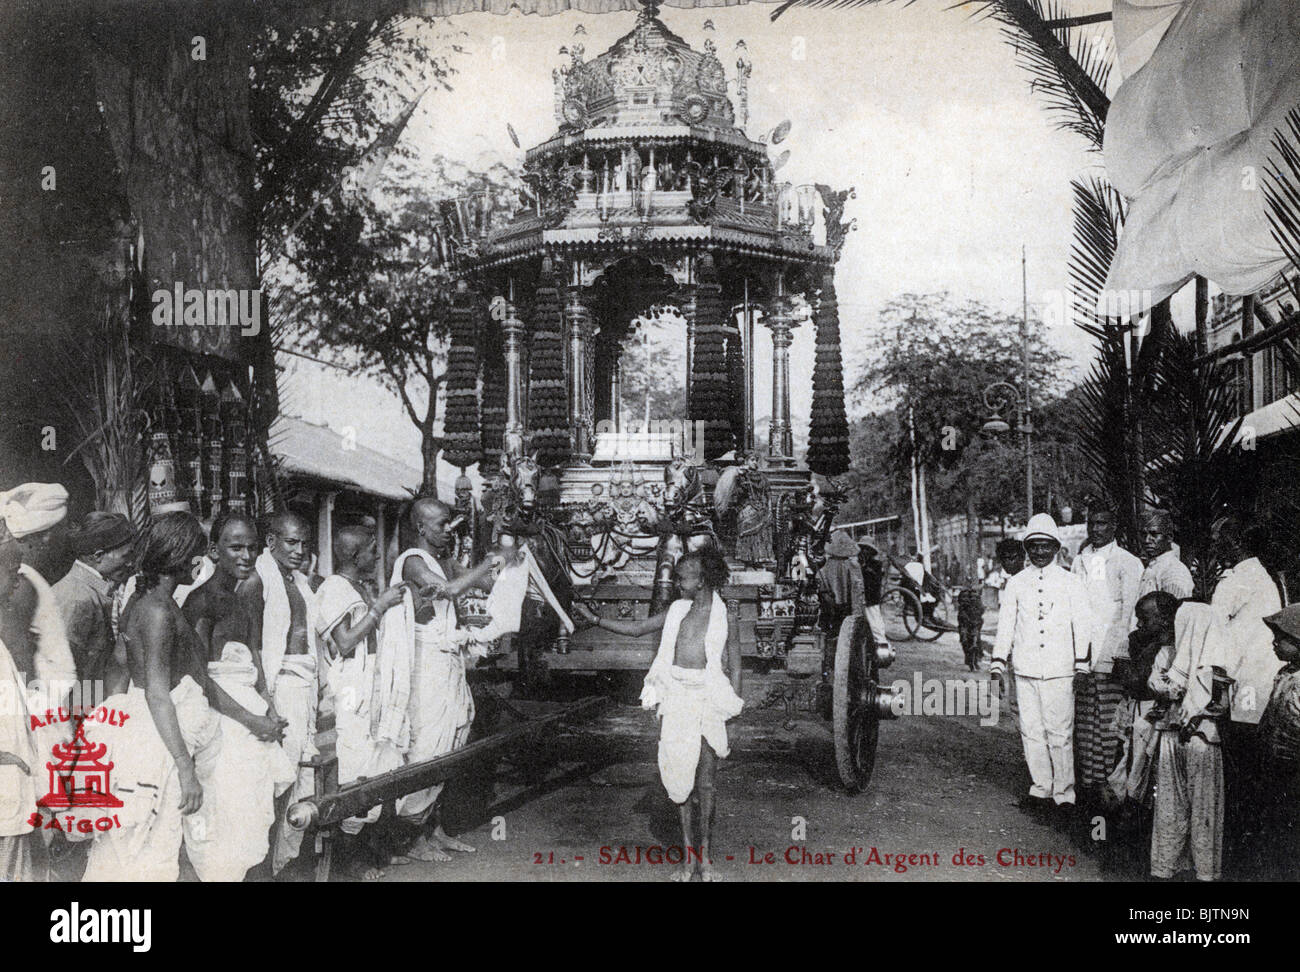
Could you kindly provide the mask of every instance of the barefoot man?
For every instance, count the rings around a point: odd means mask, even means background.
[[[376,534],[361,526],[345,526],[336,532],[332,549],[337,573],[325,579],[316,593],[316,629],[326,657],[326,685],[334,703],[339,786],[344,786],[361,778],[374,777],[402,766],[403,756],[393,744],[378,740],[371,734],[371,705],[380,622],[386,611],[402,604],[405,587],[389,587],[376,598],[371,595],[366,581],[374,575],[378,554]],[[379,863],[404,863],[379,846],[381,839],[366,828],[366,849],[374,862],[361,873],[362,880],[375,880],[383,873]],[[340,826],[345,835],[358,836],[366,826],[378,823],[383,807],[375,806],[366,814],[344,820]]]
[[[259,544],[254,523],[244,514],[234,513],[217,518],[210,533],[209,556],[216,566],[211,577],[187,595],[182,610],[197,634],[206,671],[204,688],[212,707],[221,713],[221,744],[214,760],[199,765],[199,778],[207,795],[201,812],[186,820],[186,849],[200,880],[240,881],[270,850],[269,831],[275,819],[275,796],[289,787],[297,773],[280,747],[288,723],[276,713],[264,675],[261,655],[262,625],[262,600],[244,584],[252,574]]]
[[[587,622],[616,633],[639,636],[663,629],[658,653],[647,675],[641,697],[644,708],[656,708],[662,724],[657,763],[669,798],[678,805],[687,852],[685,868],[673,878],[689,882],[696,872],[704,882],[718,879],[709,856],[715,808],[714,791],[716,760],[729,754],[725,722],[741,712],[741,660],[738,636],[719,593],[730,575],[724,558],[715,549],[709,548],[685,553],[675,568],[679,597],[662,613],[644,620],[620,621],[597,617],[578,602],[573,606]],[[692,817],[698,810],[698,830]]]
[[[451,581],[437,555],[448,551],[450,508],[435,498],[418,499],[411,508],[411,521],[417,536],[416,546],[400,554],[395,561],[390,584],[408,584],[402,604],[386,613],[380,652],[392,649],[410,651],[411,662],[408,705],[409,735],[408,764],[426,760],[457,750],[467,744],[475,710],[472,694],[466,679],[465,649],[456,637],[455,598],[489,576],[495,561],[490,560]],[[444,785],[438,784],[404,797],[398,804],[398,814],[421,829],[432,819],[435,825],[431,833],[423,833],[407,854],[421,861],[449,861],[448,851],[472,852],[475,848],[448,835],[438,817],[437,803]],[[410,590],[420,593],[417,600]]]
[[[277,874],[299,854],[303,832],[287,825],[284,816],[290,802],[308,797],[314,792],[313,771],[300,764],[317,754],[314,743],[318,697],[315,609],[315,597],[301,569],[310,543],[310,529],[302,518],[291,512],[281,512],[270,521],[266,549],[257,558],[254,572],[245,583],[245,593],[250,602],[261,602],[261,661],[269,695],[275,711],[287,721],[282,746],[297,775],[295,785],[278,799],[276,832],[272,852],[272,874]]]

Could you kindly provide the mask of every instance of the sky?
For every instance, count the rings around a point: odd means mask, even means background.
[[[844,215],[858,221],[849,237],[836,273],[847,384],[853,383],[880,307],[898,294],[948,291],[1018,315],[1021,305],[1021,248],[1025,247],[1030,310],[1065,290],[1072,223],[1070,182],[1101,164],[1080,136],[1056,130],[995,24],[973,19],[944,0],[905,5],[893,4],[858,10],[791,10],[772,24],[768,3],[704,10],[661,9],[661,20],[698,50],[712,36],[734,89],[735,42],[744,38],[752,60],[749,135],[756,138],[788,118],[791,132],[780,148],[792,153],[780,176],[797,184],[816,181],[857,190]],[[582,24],[588,60],[632,28],[636,14],[526,16],[471,14],[450,18],[438,31],[464,31],[451,91],[429,90],[402,139],[419,153],[463,159],[477,169],[499,160],[522,166],[524,150],[555,133],[551,69],[567,61],[557,50],[575,40],[575,26]],[[810,326],[797,329],[792,354],[792,417],[795,428],[806,434],[811,388],[813,334]],[[365,411],[374,446],[419,465],[418,439],[413,426]],[[1091,352],[1088,337],[1066,323],[1048,335],[1082,372]],[[757,342],[756,415],[769,414],[770,350],[763,333]],[[1067,5],[1074,14],[1103,8],[1099,0],[1078,0]],[[314,418],[337,426],[328,395]],[[507,125],[517,132],[522,148],[513,146]]]

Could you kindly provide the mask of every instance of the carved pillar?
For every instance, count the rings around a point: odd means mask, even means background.
[[[615,431],[621,431],[622,427],[621,414],[621,361],[618,357],[614,357],[609,368],[610,382],[610,419],[614,426]]]
[[[686,322],[685,348],[686,392],[686,411],[689,418],[694,419],[693,396],[694,376],[694,351],[696,335],[696,323],[698,308],[694,272],[690,276],[691,283],[681,287],[682,295],[678,302],[679,309]]]
[[[793,445],[790,415],[789,388],[789,350],[792,343],[792,331],[797,324],[792,311],[792,302],[785,292],[783,279],[778,277],[776,295],[769,303],[763,322],[772,332],[773,361],[772,411],[769,438],[769,458],[774,464],[789,465],[793,463]]]
[[[584,302],[580,262],[574,261],[570,285],[567,291],[564,312],[568,333],[569,412],[572,455],[577,462],[584,464],[590,462],[592,451],[593,415],[592,388],[594,376],[591,358],[592,345],[595,329],[591,312]]]
[[[506,422],[503,443],[503,454],[518,458],[524,455],[525,423],[523,388],[523,343],[526,329],[524,323],[518,316],[515,304],[512,280],[510,296],[505,308],[505,317],[501,324],[506,368]]]

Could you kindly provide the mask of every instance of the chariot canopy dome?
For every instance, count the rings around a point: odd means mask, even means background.
[[[727,95],[727,74],[711,40],[706,40],[703,52],[694,49],[657,19],[657,5],[649,4],[641,12],[633,29],[598,57],[585,62],[581,45],[570,46],[571,65],[556,72],[559,137],[578,135],[590,140],[626,137],[637,134],[688,135],[725,142],[763,155],[764,147],[747,139],[738,126],[735,108]]]
[[[781,162],[769,160],[768,146],[747,136],[751,63],[743,41],[737,43],[725,66],[711,37],[697,50],[659,21],[653,1],[641,9],[631,30],[590,61],[579,41],[560,50],[569,61],[553,70],[555,134],[526,151],[523,179],[527,199],[518,211],[503,210],[483,192],[474,200],[461,200],[454,233],[462,273],[505,266],[549,255],[594,257],[636,246],[680,253],[726,252],[738,256],[826,266],[837,261],[843,238],[840,219],[844,196],[819,185],[794,186],[777,180]],[[814,224],[823,204],[826,208],[824,243],[814,239]]]

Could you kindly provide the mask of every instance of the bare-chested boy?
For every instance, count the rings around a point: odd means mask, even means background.
[[[718,880],[709,855],[715,811],[714,788],[716,761],[730,753],[724,723],[741,711],[741,660],[738,636],[719,593],[730,576],[725,559],[713,547],[684,554],[674,570],[679,596],[666,611],[643,620],[623,621],[599,618],[577,601],[573,607],[587,622],[616,633],[639,636],[662,630],[659,652],[646,677],[642,695],[643,707],[656,708],[662,724],[657,761],[668,795],[679,807],[686,850],[686,865],[673,879],[689,882],[697,872],[703,881]],[[698,829],[693,818],[698,813]]]

